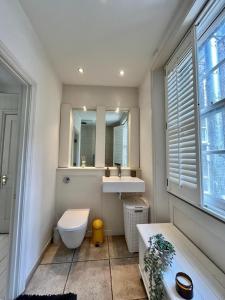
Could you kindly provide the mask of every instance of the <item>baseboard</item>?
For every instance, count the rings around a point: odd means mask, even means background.
[[[30,272],[26,280],[25,289],[26,289],[28,285],[36,270],[40,263],[47,248],[52,241],[52,235],[48,240],[47,242],[43,248],[43,251],[42,249],[41,254],[34,266]]]

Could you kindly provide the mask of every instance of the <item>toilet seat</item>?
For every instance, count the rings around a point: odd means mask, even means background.
[[[64,212],[64,213],[58,222],[57,227],[58,225],[58,228],[63,230],[64,231],[75,231],[87,226],[88,217],[89,215],[90,209],[70,209]]]

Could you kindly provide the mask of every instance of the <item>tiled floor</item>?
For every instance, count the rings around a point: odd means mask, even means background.
[[[136,300],[147,299],[143,284],[140,278],[138,268],[138,255],[129,253],[127,247],[125,240],[123,236],[107,237],[104,245],[98,248],[94,247],[89,238],[84,240],[80,248],[74,251],[66,249],[62,244],[58,246],[51,244],[48,248],[40,264],[30,282],[26,291],[27,294],[52,294],[72,292],[78,294],[78,300]]]

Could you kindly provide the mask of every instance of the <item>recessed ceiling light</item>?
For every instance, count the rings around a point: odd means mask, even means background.
[[[118,106],[115,111],[117,113],[121,112],[120,111],[120,108]]]
[[[79,67],[78,70],[79,73],[82,74],[84,73],[84,69],[81,67]]]
[[[83,111],[87,111],[87,110],[86,106],[83,106]]]
[[[119,74],[121,77],[124,76],[125,73],[124,70],[120,70]]]

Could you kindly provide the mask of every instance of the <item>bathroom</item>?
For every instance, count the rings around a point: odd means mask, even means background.
[[[138,1],[86,0],[44,0],[0,0],[0,300],[27,299],[102,300],[225,299],[225,236],[224,232],[225,212],[224,156],[225,150],[224,73],[225,0],[142,0]],[[166,260],[160,260],[156,270],[163,270],[158,285],[152,279],[154,266],[151,259],[154,238],[171,250],[170,255],[165,251],[168,262],[167,268],[160,267]]]

